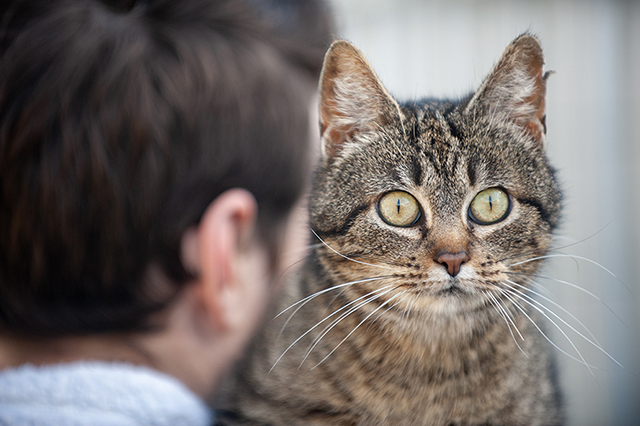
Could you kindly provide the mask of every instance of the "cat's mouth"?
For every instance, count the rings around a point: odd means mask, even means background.
[[[444,297],[452,297],[456,296],[458,297],[463,295],[467,293],[459,284],[456,279],[449,280],[437,293],[437,296]]]
[[[456,285],[452,285],[447,288],[442,290],[439,292],[441,296],[448,297],[453,296],[460,295],[465,292],[457,286]]]

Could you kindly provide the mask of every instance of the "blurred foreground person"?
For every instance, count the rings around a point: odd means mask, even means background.
[[[288,265],[282,254],[300,248],[296,228],[304,225],[291,214],[305,189],[310,158],[310,140],[315,137],[310,112],[324,52],[330,41],[327,9],[321,2],[216,0],[76,1],[3,1],[0,27],[0,425],[205,425],[214,419],[202,400],[213,393],[220,377],[239,354],[265,310],[277,279]]]

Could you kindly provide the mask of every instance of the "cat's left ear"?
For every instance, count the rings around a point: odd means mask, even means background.
[[[323,145],[323,154],[328,158],[334,157],[340,153],[345,142],[353,139],[358,133],[375,130],[401,117],[401,112],[398,104],[386,90],[360,51],[348,41],[338,40],[332,44],[325,56],[322,73],[320,79],[320,120]]]
[[[546,113],[545,109],[546,85],[547,78],[552,73],[543,71],[544,59],[542,49],[538,40],[533,36],[526,34],[517,38],[507,48],[478,91],[471,100],[465,110],[466,113],[485,114],[498,119],[502,118],[512,122],[519,126],[532,138],[536,145],[544,148],[546,132]]]

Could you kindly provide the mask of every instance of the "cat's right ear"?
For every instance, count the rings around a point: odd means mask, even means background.
[[[466,107],[465,113],[471,112],[483,114],[497,120],[504,119],[517,125],[527,134],[536,145],[544,148],[546,131],[546,85],[547,79],[551,72],[543,72],[544,60],[542,49],[538,40],[530,34],[523,34],[511,43],[482,85]]]
[[[332,44],[325,56],[322,73],[320,79],[320,121],[323,144],[323,156],[332,158],[339,154],[345,142],[353,139],[356,134],[374,130],[401,116],[401,112],[397,103],[388,93],[360,51],[348,41],[338,40]]]

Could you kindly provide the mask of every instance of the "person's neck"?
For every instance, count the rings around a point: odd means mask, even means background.
[[[0,332],[0,369],[16,367],[25,364],[41,365],[67,363],[79,361],[91,361],[124,362],[136,365],[144,365],[175,377],[187,386],[195,393],[205,398],[210,396],[228,364],[238,354],[232,349],[239,346],[233,342],[229,342],[234,336],[221,335],[202,327],[200,316],[194,313],[197,299],[192,288],[187,287],[158,319],[162,326],[155,330],[144,332],[122,332],[84,335],[80,336],[48,338],[24,336]]]
[[[135,344],[133,340],[120,333],[99,335],[49,338],[0,334],[0,369],[16,367],[27,363],[37,365],[64,363],[86,360],[117,361],[140,365],[152,365],[152,360],[149,354]]]

